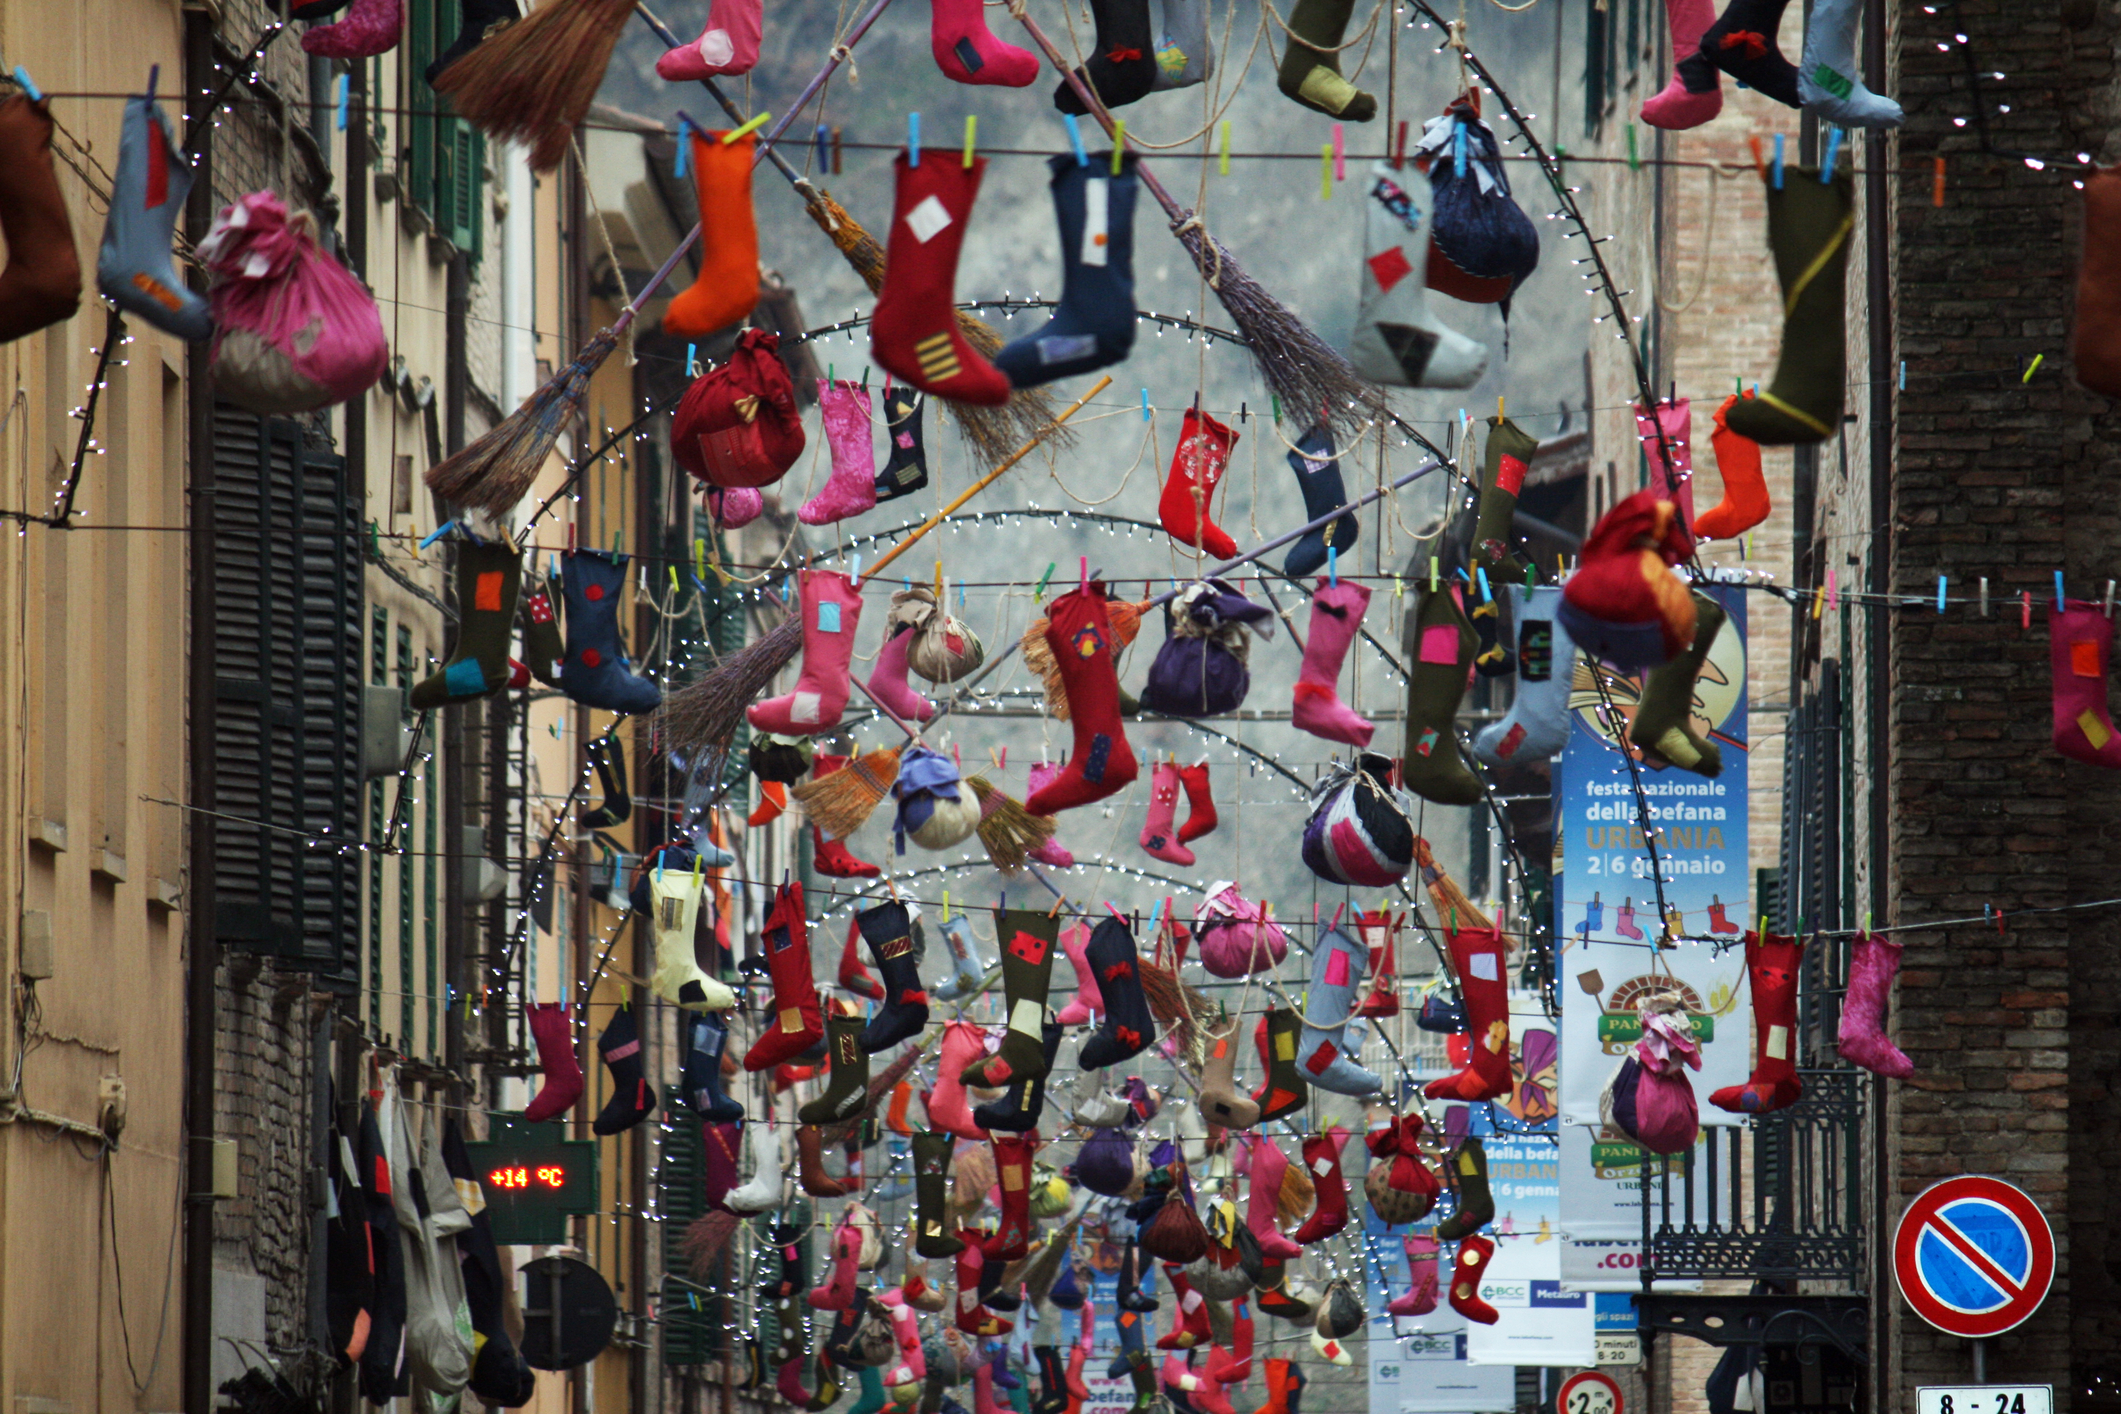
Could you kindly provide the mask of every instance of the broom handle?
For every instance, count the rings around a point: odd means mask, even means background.
[[[1309,522],[1272,539],[1241,555],[1194,578],[1190,583],[1221,577],[1315,530],[1322,529],[1338,519],[1388,495],[1443,467],[1441,461],[1432,461],[1386,485],[1375,488]],[[963,685],[969,689],[999,668],[1022,646],[1020,639],[1009,644],[987,662],[981,671]],[[1143,607],[1159,607],[1175,599],[1184,590],[1174,589],[1151,598]],[[932,726],[952,711],[953,704],[944,704],[927,725]]]
[[[1090,91],[1079,74],[1068,66],[1052,41],[1026,11],[1016,15],[1036,45],[1041,49],[1088,112],[1110,137],[1114,136],[1113,122],[1108,110]],[[1136,177],[1151,193],[1174,223],[1184,223],[1195,214],[1177,202],[1137,156]]]
[[[893,0],[876,0],[842,44],[836,46],[819,72],[811,79],[789,111],[765,133],[755,148],[754,164],[762,156],[770,156],[790,180],[797,180],[797,174],[773,149],[773,145],[837,69],[847,53],[889,6]],[[641,304],[658,291],[702,235],[702,226],[698,221],[622,311],[612,326],[614,334],[623,332],[637,318]],[[635,9],[670,49],[680,47],[681,41],[642,4],[636,2]],[[743,116],[709,79],[701,81],[734,121],[743,122]]]
[[[1055,431],[1090,400],[1111,384],[1112,378],[1104,376],[1070,406],[1053,417],[1050,422],[1014,453],[979,480],[975,482],[940,511],[918,527],[886,553],[868,573],[867,578],[873,578],[982,490],[992,483],[1038,446],[1051,432]]]

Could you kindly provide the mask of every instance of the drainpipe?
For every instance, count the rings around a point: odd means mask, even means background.
[[[1892,195],[1888,174],[1892,148],[1887,133],[1873,130],[1866,139],[1865,202],[1869,347],[1870,559],[1867,589],[1881,601],[1889,590],[1894,443],[1895,337],[1890,266],[1892,254]],[[1869,803],[1870,855],[1869,901],[1880,925],[1894,922],[1888,889],[1890,866],[1890,612],[1867,615],[1870,719]],[[1872,1076],[1870,1098],[1873,1157],[1871,1208],[1872,1291],[1885,1291],[1884,1274],[1890,1264],[1888,1214],[1891,1172],[1884,1078]],[[1869,1378],[1874,1411],[1888,1409],[1895,1302],[1874,1297]],[[1866,85],[1879,94],[1889,91],[1886,0],[1867,0],[1863,62]]]
[[[465,712],[443,712],[441,717],[443,838],[450,855],[443,870],[443,994],[429,1004],[443,1006],[444,1065],[460,1078],[463,1074],[464,1024],[461,1010],[448,1004],[451,987],[465,985],[468,938],[466,873],[475,865],[462,846],[471,817],[466,798],[484,756],[473,748],[473,734],[467,729]],[[446,283],[442,434],[446,454],[453,455],[465,445],[469,374],[467,343],[469,292],[469,256],[461,251],[451,256]],[[469,1102],[463,1079],[450,1083],[450,1099],[455,1105]],[[459,604],[459,632],[469,622],[467,605]]]
[[[185,1117],[186,1121],[184,1303],[184,1400],[188,1414],[212,1414],[215,1401],[213,1378],[214,1211],[211,1185],[216,1093],[215,1056],[216,975],[219,953],[215,921],[215,819],[196,810],[190,815],[185,907],[188,941]],[[211,808],[215,798],[215,737],[214,564],[215,533],[213,404],[205,341],[186,346],[187,472],[191,526],[190,565],[188,796],[193,804]],[[204,10],[184,12],[185,93],[194,96],[215,90],[212,19]],[[207,124],[184,217],[187,236],[195,245],[206,237],[213,213],[213,128]],[[194,288],[203,288],[203,274],[194,268],[188,275]]]

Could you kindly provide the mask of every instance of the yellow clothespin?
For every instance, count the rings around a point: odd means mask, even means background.
[[[733,144],[761,127],[771,119],[771,112],[761,111],[739,126],[724,134],[719,141],[724,145]]]
[[[944,596],[943,569],[942,561],[938,558],[935,562],[934,591],[938,608],[943,604]]]
[[[1505,399],[1503,395],[1498,394],[1497,403],[1497,422],[1499,423],[1505,420],[1506,416],[1505,409]]]
[[[1437,591],[1439,587],[1439,560],[1437,556],[1431,555],[1429,562],[1430,569],[1429,576],[1429,588],[1432,593]]]
[[[965,121],[963,156],[963,167],[968,170],[974,165],[975,153],[976,115],[967,114]]]
[[[946,925],[950,920],[950,892],[946,887],[942,892],[941,909],[942,907],[941,922]]]

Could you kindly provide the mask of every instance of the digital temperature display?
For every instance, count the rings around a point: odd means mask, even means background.
[[[567,1239],[569,1217],[598,1210],[597,1144],[593,1141],[569,1141],[561,1123],[529,1123],[496,1115],[489,1140],[466,1145],[475,1173],[479,1173],[497,1244],[557,1243]]]

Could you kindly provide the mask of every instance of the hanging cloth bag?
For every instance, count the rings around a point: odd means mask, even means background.
[[[1642,1037],[1617,1068],[1601,1097],[1602,1119],[1650,1152],[1665,1155],[1683,1153],[1694,1145],[1700,1130],[1697,1101],[1685,1074],[1686,1068],[1701,1069],[1701,1056],[1682,1003],[1668,992],[1648,996],[1641,1005]]]
[[[230,401],[262,415],[303,413],[345,402],[375,384],[387,370],[388,348],[374,300],[353,275],[317,247],[314,218],[305,210],[292,215],[276,193],[259,190],[222,209],[197,253],[215,279],[210,299],[215,329],[209,367],[216,391]]]
[[[1209,887],[1205,901],[1197,908],[1193,927],[1202,965],[1214,976],[1231,979],[1273,972],[1287,955],[1287,936],[1272,920],[1265,904],[1245,899],[1233,882],[1217,881]]]
[[[672,458],[685,472],[709,485],[728,489],[765,487],[781,480],[804,450],[806,439],[789,374],[777,354],[778,336],[755,328],[744,330],[728,361],[695,381],[681,398],[672,423]]]
[[[1428,289],[1471,303],[1500,304],[1506,320],[1512,295],[1537,268],[1539,252],[1538,230],[1514,200],[1494,131],[1480,119],[1477,99],[1469,95],[1455,99],[1439,117],[1429,120],[1418,148],[1418,166],[1429,174],[1433,212],[1427,272]]]
[[[1318,877],[1343,886],[1381,887],[1401,881],[1412,868],[1417,837],[1402,795],[1392,787],[1392,761],[1375,753],[1362,753],[1354,766],[1339,766],[1313,789],[1314,808],[1302,831],[1302,860]]]
[[[1270,639],[1273,632],[1271,611],[1253,603],[1221,581],[1209,580],[1190,585],[1166,610],[1166,639],[1153,663],[1140,700],[1144,708],[1167,715],[1194,718],[1234,712],[1242,703],[1249,688],[1248,658],[1251,627]]]

